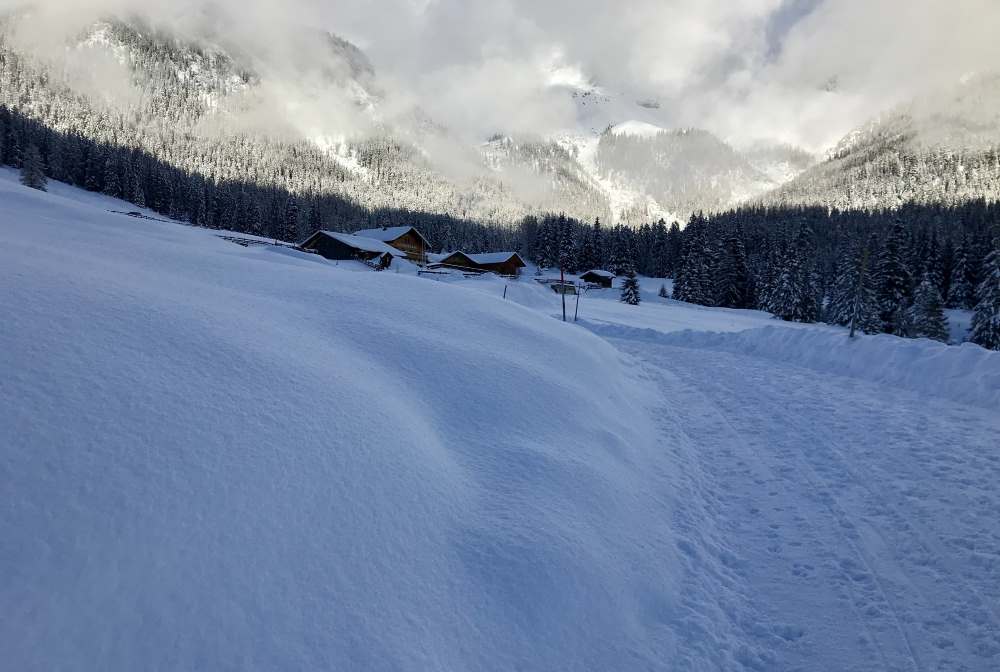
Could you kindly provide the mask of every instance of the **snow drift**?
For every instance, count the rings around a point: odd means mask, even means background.
[[[6,513],[0,517],[0,648],[11,669],[514,669],[647,669],[668,667],[677,643],[663,619],[677,597],[670,499],[655,486],[653,473],[665,471],[638,383],[612,347],[592,335],[491,295],[392,273],[358,272],[297,252],[238,247],[202,230],[111,214],[98,206],[21,188],[6,170],[0,177],[0,372],[0,486]]]
[[[905,339],[887,335],[861,335],[852,341],[843,330],[808,329],[773,326],[726,333],[686,330],[674,333],[617,326],[593,324],[590,329],[605,336],[635,338],[681,347],[721,351],[758,357],[835,375],[845,376],[971,405],[994,409],[1000,408],[1000,354],[969,343],[958,346],[950,346],[926,339]]]

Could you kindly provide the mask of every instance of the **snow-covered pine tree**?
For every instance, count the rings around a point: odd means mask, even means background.
[[[285,205],[282,222],[282,239],[288,242],[298,242],[298,224],[300,209],[297,198],[293,196],[288,199]]]
[[[936,230],[932,230],[930,238],[924,252],[923,259],[923,273],[927,274],[931,281],[941,294],[946,284],[944,274],[944,264],[940,242]]]
[[[119,167],[117,163],[117,154],[112,153],[105,160],[103,186],[102,193],[115,198],[119,198],[123,195],[119,180]]]
[[[594,241],[595,236],[592,230],[585,229],[581,233],[578,241],[577,262],[581,270],[584,271],[599,268],[599,263]],[[599,227],[599,219],[594,225]]]
[[[629,255],[628,244],[623,228],[619,225],[611,232],[613,237],[610,264],[610,270],[617,275],[626,275],[628,271],[632,269],[631,260]]]
[[[985,260],[983,266],[983,279],[977,290],[977,302],[973,318],[970,340],[975,343],[992,350],[1000,350],[1000,240],[998,239],[992,252]]]
[[[652,274],[656,277],[663,278],[668,277],[671,271],[670,264],[668,231],[665,222],[661,219],[653,228],[653,236],[654,240],[652,253],[653,259],[653,265]]]
[[[658,296],[661,298],[670,298],[670,295],[667,289],[665,284],[661,284],[661,286],[658,292]]]
[[[692,223],[693,228],[688,235],[684,257],[674,288],[674,298],[683,301],[700,305],[713,305],[715,297],[715,287],[711,273],[712,252],[703,228],[703,222]]]
[[[971,309],[976,305],[976,286],[974,280],[975,275],[970,266],[968,256],[968,243],[964,238],[955,252],[948,292],[947,303],[948,308]]]
[[[667,277],[675,277],[680,265],[682,254],[682,241],[683,235],[681,231],[679,223],[675,221],[671,225],[667,234],[666,261],[666,269]]]
[[[23,158],[21,163],[20,180],[23,185],[38,190],[45,191],[47,186],[47,179],[45,173],[43,160],[40,152],[37,146],[33,144],[29,144],[23,154]]]
[[[540,268],[550,268],[558,264],[558,233],[556,229],[556,221],[548,217],[542,220],[539,226],[538,235],[538,249],[536,262]]]
[[[800,272],[797,256],[791,251],[781,259],[781,267],[769,296],[767,310],[779,318],[788,321],[801,321],[798,310],[802,302],[800,288],[797,278]]]
[[[878,297],[884,332],[906,336],[905,319],[909,305],[911,279],[904,262],[905,249],[907,238],[906,231],[901,220],[896,220],[884,244],[877,266]]]
[[[640,301],[640,288],[638,280],[634,271],[630,269],[626,272],[626,276],[622,286],[621,297],[621,301],[629,305],[639,305]]]
[[[571,225],[564,214],[559,216],[558,223],[557,265],[562,269],[568,272],[576,271],[576,262],[574,252],[574,244]]]
[[[752,306],[751,278],[741,233],[738,229],[735,234],[729,237],[720,250],[715,279],[716,285],[716,305],[724,307],[737,308],[748,308]]]
[[[851,330],[852,337],[857,329],[867,334],[874,334],[881,331],[881,322],[875,284],[872,272],[872,260],[878,244],[877,238],[873,235],[869,240],[868,244],[861,249],[856,259],[854,273],[854,280],[849,292],[850,306],[850,312],[847,324]]]
[[[808,223],[804,222],[800,225],[795,242],[795,252],[798,263],[798,272],[795,280],[798,286],[799,304],[796,308],[796,321],[809,322],[816,322],[819,318],[821,293],[818,286],[816,268],[816,249],[814,239],[814,233]]]
[[[7,159],[7,149],[10,132],[8,127],[10,122],[10,114],[6,105],[0,104],[0,166],[12,162]]]
[[[943,311],[943,301],[930,273],[926,273],[915,291],[913,305],[910,310],[910,319],[909,323],[912,336],[928,338],[947,343],[949,335],[947,320]]]
[[[829,300],[825,308],[824,317],[827,323],[847,326],[851,320],[854,304],[854,298],[853,291],[856,285],[860,255],[856,246],[848,244],[842,248],[837,262],[834,280],[830,292]]]
[[[605,240],[600,219],[596,217],[592,231],[592,241],[595,251],[595,268],[600,269],[606,269],[607,265],[607,258],[605,250]]]

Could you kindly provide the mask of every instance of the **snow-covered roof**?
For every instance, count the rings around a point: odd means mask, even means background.
[[[387,227],[361,230],[354,232],[354,235],[386,242],[394,241],[412,230],[427,244],[426,240],[413,226],[398,226],[396,227]]]
[[[585,275],[591,274],[607,278],[616,278],[615,274],[605,270],[597,269],[593,269],[581,274],[581,277]]]
[[[355,235],[323,230],[319,233],[335,239],[348,246],[364,251],[381,254],[403,255],[400,251],[383,242],[378,241],[371,238]]]
[[[516,252],[493,252],[489,253],[467,254],[465,255],[478,264],[496,264],[505,262],[515,257],[523,264],[525,263]]]

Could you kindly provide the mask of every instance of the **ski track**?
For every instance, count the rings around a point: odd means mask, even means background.
[[[985,671],[1000,669],[1000,495],[1000,416],[995,413],[862,381],[722,352],[614,338],[610,341],[640,362],[644,377],[656,383],[672,414],[661,414],[663,441],[677,459],[679,500],[685,504],[675,513],[682,554],[692,563],[685,569],[691,622],[722,617],[736,637],[705,639],[706,630],[693,629],[687,646],[716,645],[719,668],[801,670]],[[682,433],[699,448],[696,456],[684,453]],[[697,604],[711,595],[719,604]]]

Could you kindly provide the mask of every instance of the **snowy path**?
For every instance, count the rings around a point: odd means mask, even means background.
[[[728,621],[732,636],[713,643],[729,658],[749,669],[814,670],[997,670],[1000,662],[1000,413],[927,398],[890,388],[739,355],[619,338],[611,342],[643,363],[644,376],[656,382],[671,410],[660,417],[665,446],[680,454],[686,434],[699,449],[698,455],[675,455],[687,481],[686,504],[676,515],[691,596],[717,595],[718,606],[692,604],[688,621],[695,625],[714,607]],[[690,646],[713,641],[692,627]],[[708,516],[715,526],[697,524]]]

